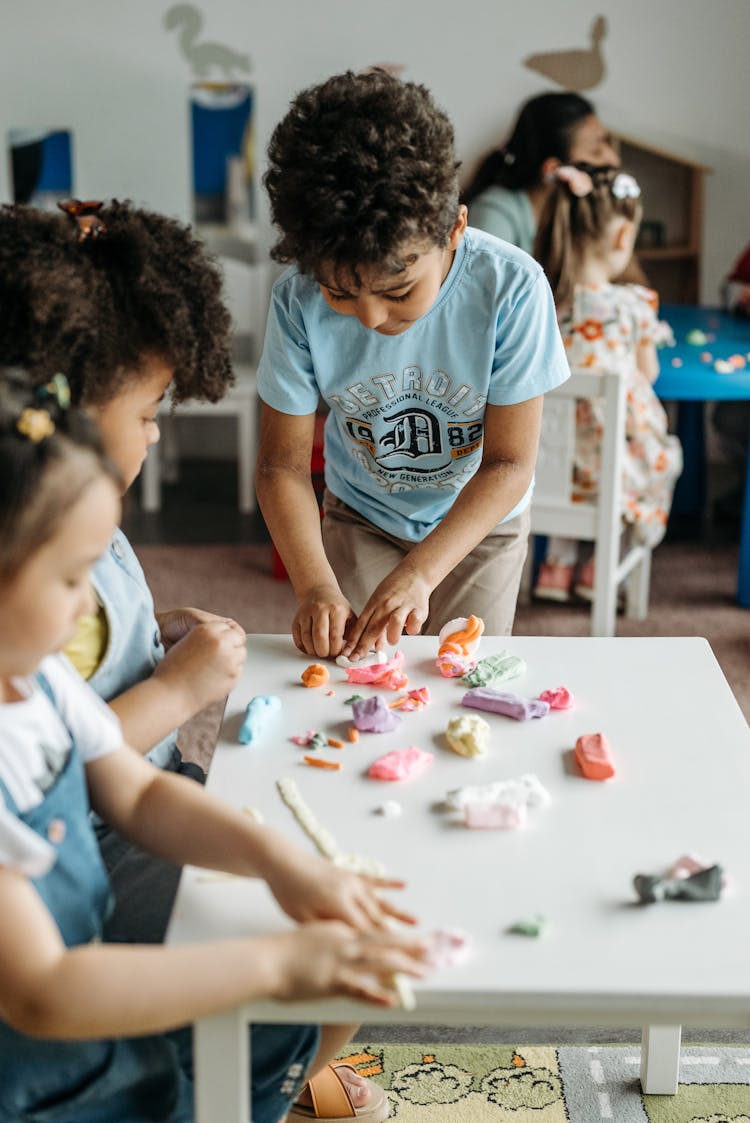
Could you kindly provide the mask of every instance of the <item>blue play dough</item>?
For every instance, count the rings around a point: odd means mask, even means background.
[[[251,699],[246,708],[245,717],[239,732],[238,739],[241,744],[248,744],[254,741],[263,730],[268,719],[275,713],[281,709],[281,699],[277,696],[259,695]]]

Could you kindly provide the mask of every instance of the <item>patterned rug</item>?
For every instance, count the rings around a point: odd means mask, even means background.
[[[390,1102],[390,1118],[402,1123],[598,1123],[602,1119],[621,1123],[750,1123],[750,1046],[682,1046],[679,1087],[676,1097],[642,1095],[639,1079],[640,1049],[631,1045],[594,1046],[480,1045],[352,1044],[341,1057],[384,1088]]]

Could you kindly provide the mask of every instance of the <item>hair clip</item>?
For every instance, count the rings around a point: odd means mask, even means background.
[[[27,407],[22,410],[15,427],[19,433],[29,439],[34,445],[55,434],[55,424],[47,410]]]
[[[78,227],[78,241],[83,242],[89,239],[96,239],[107,231],[106,225],[98,216],[98,211],[105,205],[100,201],[83,201],[72,199],[56,203],[59,208],[76,222]]]
[[[593,181],[591,175],[576,166],[559,166],[554,173],[554,178],[565,183],[573,195],[579,198],[583,197],[589,194],[593,191]]]
[[[641,194],[641,190],[637,182],[633,176],[627,173],[618,173],[613,181],[611,189],[613,195],[619,199],[634,198],[639,198]]]
[[[36,397],[41,403],[49,398],[54,398],[59,408],[63,410],[69,409],[71,402],[71,395],[69,383],[67,377],[58,371],[47,383],[38,387],[35,392]]]

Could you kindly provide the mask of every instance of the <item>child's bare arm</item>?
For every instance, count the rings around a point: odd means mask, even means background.
[[[651,384],[655,382],[659,373],[659,362],[656,348],[653,342],[645,340],[638,342],[636,349],[636,362],[639,369],[648,379]]]
[[[126,742],[144,754],[166,736],[208,705],[225,697],[237,683],[246,655],[246,640],[241,628],[234,621],[213,617],[195,625],[171,646],[151,676],[108,702],[121,721]]]
[[[256,477],[257,496],[264,518],[289,575],[298,603],[292,629],[293,641],[301,651],[321,657],[338,655],[342,647],[347,623],[354,618],[350,605],[342,593],[323,548],[317,499],[313,490],[310,471],[315,415],[295,416],[283,414],[265,405],[262,409],[260,446]]]
[[[448,514],[434,531],[413,548],[385,580],[374,590],[363,611],[350,630],[343,653],[363,657],[384,635],[389,644],[396,644],[402,633],[417,634],[428,614],[430,594],[443,579],[521,499],[532,478],[538,446],[543,399],[539,397],[513,406],[488,406],[485,413],[483,454],[480,468],[460,493]]]
[[[5,918],[0,928],[0,1017],[21,1032],[43,1038],[70,1040],[148,1034],[167,1030],[245,1002],[262,998],[305,999],[342,993],[386,1006],[397,1003],[391,982],[393,971],[422,976],[423,945],[388,932],[359,933],[339,922],[316,923],[264,938],[215,942],[177,947],[91,944],[67,949],[53,920],[31,883],[16,871],[0,867],[0,914]]]
[[[252,821],[247,815],[222,802],[188,779],[155,769],[125,748],[97,759],[85,767],[93,807],[120,833],[149,851],[179,864],[190,864],[266,880],[282,908],[295,920],[338,919],[360,930],[386,926],[390,918],[413,924],[413,917],[399,910],[378,894],[381,888],[403,888],[402,881],[367,878],[345,871],[297,846],[280,833]]]

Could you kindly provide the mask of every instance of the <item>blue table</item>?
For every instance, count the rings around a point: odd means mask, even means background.
[[[694,509],[703,507],[705,452],[704,448],[703,403],[707,401],[729,400],[750,401],[750,320],[736,317],[720,309],[679,305],[662,305],[659,315],[673,327],[676,346],[659,351],[660,373],[654,388],[660,399],[679,402],[678,433],[683,446],[685,468],[675,493],[674,510],[688,510],[687,497],[692,497]],[[750,607],[750,455],[746,475],[738,572],[738,602],[744,607]],[[727,373],[717,372],[714,367],[716,360],[727,361],[734,355],[742,355],[747,361],[746,367]],[[708,343],[696,345],[686,342],[687,333],[697,329],[709,336]],[[708,352],[712,358],[709,363],[700,357]]]

